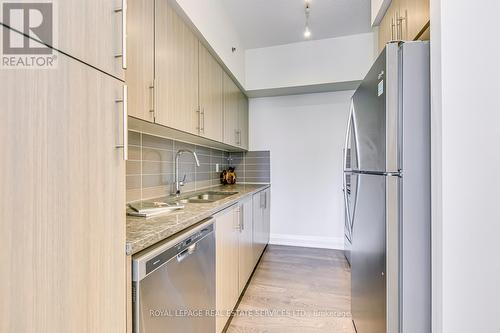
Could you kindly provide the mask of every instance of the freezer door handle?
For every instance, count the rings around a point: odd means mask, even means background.
[[[348,235],[351,240],[352,238],[352,232],[351,228],[352,224],[351,222],[351,218],[348,201],[347,190],[345,186],[343,190],[344,197],[345,211],[347,223],[347,235]],[[345,175],[344,178],[345,180]]]

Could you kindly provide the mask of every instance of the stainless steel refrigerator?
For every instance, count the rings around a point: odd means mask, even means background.
[[[350,114],[344,151],[344,191],[346,223],[346,255],[351,265],[352,316],[357,333],[426,333],[431,331],[431,320],[430,173],[430,71],[428,42],[409,42],[405,43],[390,43],[380,55],[352,97]]]

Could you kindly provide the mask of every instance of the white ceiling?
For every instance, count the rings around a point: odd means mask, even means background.
[[[241,39],[244,49],[258,48],[304,41],[305,16],[304,12],[305,6],[305,0],[221,0]],[[372,31],[370,23],[371,17],[370,0],[310,0],[310,28],[312,33],[311,40],[322,39],[368,32]]]

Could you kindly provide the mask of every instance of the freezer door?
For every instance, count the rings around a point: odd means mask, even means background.
[[[352,317],[358,333],[386,333],[386,217],[386,177],[373,175],[358,175],[359,191],[353,228],[351,256]]]
[[[398,79],[398,44],[389,44],[379,56],[352,98],[353,108],[353,124],[356,135],[359,161],[358,162],[358,170],[377,172],[397,172],[397,164],[391,163],[393,155],[397,153],[397,145],[398,137],[397,133],[399,80]]]

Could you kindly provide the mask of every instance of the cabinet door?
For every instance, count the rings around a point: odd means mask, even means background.
[[[249,134],[248,130],[249,122],[248,101],[247,97],[242,93],[240,91],[239,98],[239,106],[238,121],[239,145],[243,148],[248,150],[249,142]]]
[[[430,15],[430,0],[402,0],[407,14],[407,32],[408,30],[407,39],[410,40],[414,40],[422,31],[426,25],[429,21]]]
[[[201,116],[199,134],[210,139],[221,142],[223,138],[223,71],[220,65],[203,45],[199,42],[199,99]]]
[[[28,32],[33,38],[102,70],[120,79],[124,79],[124,72],[122,68],[122,58],[116,56],[122,54],[122,11],[114,11],[122,6],[122,2],[118,0],[64,0],[46,4],[47,8],[37,9],[44,15],[51,12],[53,16],[53,40],[46,39],[42,40],[35,34]],[[3,14],[2,22],[16,30],[23,31],[23,22],[14,18],[18,17],[12,14],[9,21],[7,13]],[[33,16],[33,10],[24,9],[24,18]],[[48,16],[42,16],[42,22],[50,22]]]
[[[216,216],[216,307],[218,314],[216,321],[216,332],[221,333],[228,319],[230,313],[233,309],[239,297],[238,274],[238,243],[239,239],[238,230],[238,218],[237,211],[233,208],[229,208]]]
[[[199,121],[198,96],[198,40],[191,30],[168,3],[164,0],[155,0],[155,65],[156,117],[156,123],[194,134],[198,134]]]
[[[239,97],[240,91],[236,85],[226,72],[224,75],[224,143],[235,146],[237,146],[239,137],[238,133],[239,123],[238,112],[239,114]]]
[[[250,198],[242,202],[239,207],[239,283],[239,294],[241,294],[255,266],[253,247],[253,240],[252,199]]]
[[[128,41],[127,46],[128,66],[126,72],[126,80],[128,88],[129,102],[128,109],[129,115],[148,121],[154,122],[154,20],[154,0],[136,0],[128,2],[127,27],[127,37]]]
[[[0,257],[1,293],[0,332],[124,332],[126,320],[125,307],[125,166],[122,150],[115,147],[123,134],[121,127],[122,104],[115,101],[122,98],[122,82],[57,52],[59,66],[54,69],[0,70],[2,110],[0,114],[0,171]]]
[[[264,231],[263,238],[265,245],[269,244],[270,238],[270,219],[271,195],[270,189],[269,188],[263,191],[264,198],[263,201],[264,205],[263,210],[263,229]]]
[[[254,262],[256,263],[260,257],[264,248],[264,233],[263,218],[264,220],[263,211],[263,197],[261,192],[253,195],[253,244]]]

